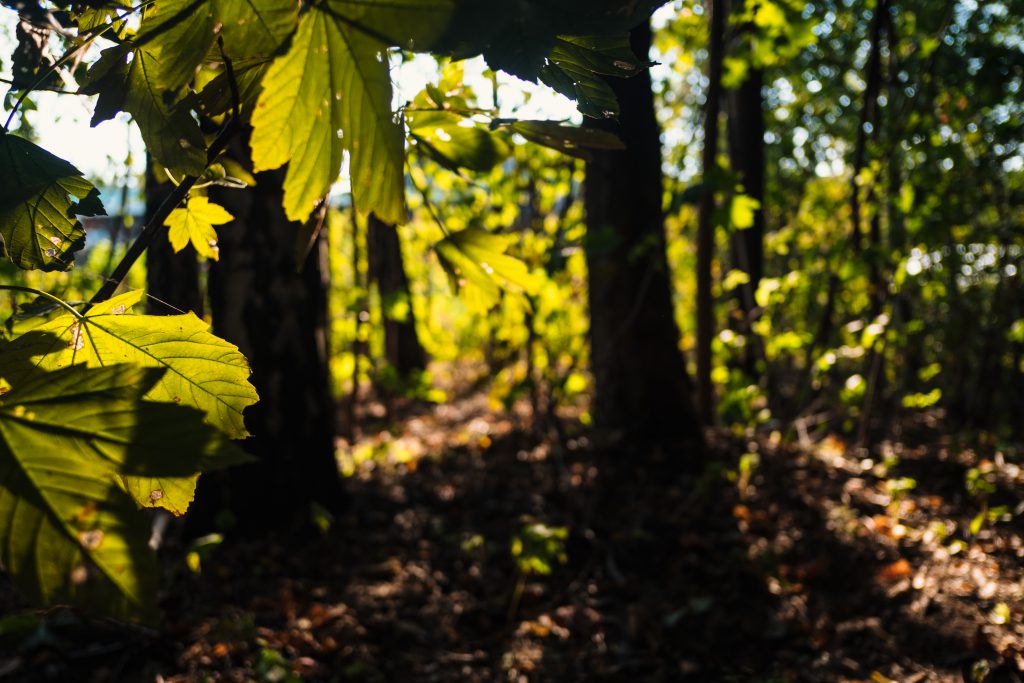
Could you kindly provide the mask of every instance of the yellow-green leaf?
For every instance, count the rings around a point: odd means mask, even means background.
[[[234,61],[270,56],[294,29],[298,14],[298,3],[293,0],[160,0],[146,15],[134,43],[148,55],[152,82],[164,90],[176,91],[191,80],[218,36],[223,39],[225,54]]]
[[[219,249],[217,245],[217,235],[213,226],[228,223],[235,217],[222,207],[211,202],[205,196],[193,196],[187,200],[184,207],[174,209],[165,221],[165,225],[169,228],[168,238],[175,252],[180,252],[190,241],[198,254],[215,260],[219,260]]]
[[[505,253],[512,239],[508,236],[494,234],[478,228],[470,228],[449,235],[435,246],[435,250],[455,289],[462,293],[469,308],[476,312],[485,312],[498,302],[503,291],[520,298],[525,294],[535,294],[540,284],[539,278],[531,273],[525,263]]]
[[[252,117],[252,155],[255,171],[269,170],[288,164],[284,185],[284,207],[289,220],[304,221],[309,217],[317,200],[326,194],[340,172],[343,150],[350,153],[350,177],[356,205],[362,212],[374,212],[384,221],[394,223],[405,221],[403,132],[391,109],[392,91],[384,45],[321,8],[313,7],[303,16],[288,52],[274,61],[263,80],[263,87]]]
[[[119,363],[131,363],[146,367],[164,368],[168,370],[146,395],[148,400],[192,406],[205,413],[207,422],[235,439],[247,436],[243,418],[243,410],[257,401],[258,397],[248,378],[250,373],[247,361],[234,345],[212,334],[207,324],[192,313],[172,316],[133,315],[127,312],[140,294],[131,292],[94,307],[81,318],[64,314],[0,347],[0,367],[4,368],[6,377],[14,386],[35,368],[55,369],[77,364],[98,367]]]
[[[209,466],[222,466],[245,459],[220,433],[202,423],[202,414],[190,408],[142,401],[164,370],[118,365],[95,369],[78,366],[55,372],[34,371],[0,399],[0,563],[30,600],[46,605],[68,603],[117,617],[151,619],[156,615],[157,568],[152,552],[148,549],[149,522],[118,486],[121,475],[181,477]]]

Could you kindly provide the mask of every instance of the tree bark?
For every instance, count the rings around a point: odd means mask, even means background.
[[[739,87],[729,92],[728,103],[728,133],[730,162],[733,170],[739,174],[744,193],[759,203],[759,207],[754,211],[753,224],[748,228],[732,233],[731,246],[733,267],[748,274],[750,281],[739,288],[741,305],[748,321],[756,305],[754,294],[763,275],[765,220],[764,206],[765,196],[765,164],[764,141],[765,127],[762,98],[763,71],[752,67]]]
[[[673,310],[670,275],[666,258],[662,203],[661,151],[650,78],[646,71],[634,78],[609,80],[621,105],[619,123],[590,121],[587,125],[604,126],[618,134],[627,147],[625,151],[594,151],[587,164],[584,196],[588,230],[586,253],[590,282],[589,290],[591,359],[595,385],[594,423],[598,431],[641,442],[681,440],[698,444],[701,436],[689,379],[678,343],[679,337]],[[650,50],[651,32],[646,23],[633,30],[631,37],[634,52],[643,58]]]
[[[368,217],[367,234],[367,254],[370,279],[376,283],[384,312],[383,321],[385,344],[385,358],[390,367],[395,369],[400,379],[404,380],[426,368],[427,357],[418,337],[411,302],[409,283],[404,267],[399,236],[395,226],[385,223],[372,214]],[[407,304],[407,313],[402,320],[388,315],[389,303],[403,299]]]
[[[252,381],[261,399],[246,412],[246,424],[253,436],[243,444],[258,462],[203,477],[197,502],[207,509],[207,518],[223,510],[229,511],[243,530],[257,531],[308,524],[313,502],[333,511],[341,508],[341,486],[335,458],[335,414],[329,379],[327,334],[328,272],[325,234],[319,234],[299,272],[294,251],[299,224],[287,221],[282,208],[282,171],[256,174],[257,186],[244,190],[217,190],[210,195],[236,217],[234,221],[219,228],[220,261],[212,265],[208,284],[215,333],[238,345],[253,367]],[[229,152],[249,169],[248,142],[244,136],[233,143]]]
[[[704,134],[702,162],[703,188],[698,217],[696,269],[696,312],[697,346],[696,352],[698,397],[701,420],[706,426],[713,423],[715,414],[712,378],[712,341],[714,334],[712,287],[712,268],[714,248],[715,172],[717,163],[721,85],[724,45],[724,26],[725,22],[723,0],[706,0],[709,28],[708,82],[704,116]]]

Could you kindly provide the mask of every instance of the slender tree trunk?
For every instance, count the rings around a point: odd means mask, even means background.
[[[744,193],[758,202],[760,206],[754,212],[753,224],[749,228],[735,231],[732,236],[731,245],[733,267],[745,272],[751,280],[740,288],[740,302],[745,314],[749,317],[756,306],[754,294],[763,275],[764,261],[763,243],[765,231],[764,195],[765,181],[765,164],[764,141],[765,127],[762,98],[763,71],[751,67],[746,78],[738,88],[729,91],[728,132],[730,162],[733,170],[739,174]]]
[[[148,310],[151,314],[174,314],[191,311],[201,317],[204,312],[204,301],[200,286],[199,265],[194,249],[189,244],[181,253],[174,253],[165,230],[160,231],[146,251]],[[173,189],[171,183],[159,183],[153,172],[151,160],[147,165],[145,180],[146,205],[144,223],[147,223]]]
[[[662,205],[661,151],[650,78],[646,72],[630,79],[610,79],[621,107],[619,124],[592,121],[587,125],[604,126],[616,132],[627,146],[625,151],[595,151],[586,168],[584,195],[588,229],[586,253],[590,282],[589,290],[591,359],[595,384],[594,422],[599,431],[643,442],[681,440],[696,443],[701,439],[699,423],[692,400],[691,386],[679,346],[679,338],[673,312],[670,275],[666,257]],[[650,50],[651,32],[646,23],[633,30],[631,37],[634,52],[644,58]]]
[[[754,331],[753,326],[757,316],[756,292],[764,269],[765,201],[765,163],[764,140],[765,127],[762,98],[763,71],[751,67],[746,78],[738,88],[729,91],[728,104],[728,133],[730,162],[733,170],[739,174],[744,193],[758,202],[759,206],[754,210],[753,223],[746,229],[734,231],[731,237],[732,266],[747,274],[749,281],[738,288],[740,309],[743,315],[739,330],[747,339],[744,365],[748,377],[756,377],[756,362],[764,357],[763,343]]]
[[[697,239],[696,291],[697,367],[698,400],[702,422],[706,425],[713,424],[715,412],[712,379],[712,341],[714,334],[712,287],[712,268],[714,248],[715,172],[717,162],[722,69],[724,48],[724,26],[725,22],[723,0],[707,0],[705,5],[709,24],[709,48],[708,82],[704,117],[704,142],[702,162],[703,190],[699,208]]]
[[[221,476],[203,476],[198,500],[208,511],[229,510],[243,528],[256,531],[308,523],[313,502],[332,510],[341,506],[341,487],[335,459],[334,405],[329,384],[327,331],[328,275],[325,233],[319,234],[301,270],[297,273],[294,250],[298,225],[287,220],[282,209],[282,171],[258,173],[255,188],[210,192],[236,219],[218,229],[221,259],[211,267],[209,287],[215,333],[238,345],[253,366],[252,380],[261,400],[246,412],[246,424],[253,436],[243,443],[259,462],[230,469]],[[232,143],[231,154],[250,168],[246,138]]]
[[[385,344],[385,357],[388,364],[396,370],[400,379],[405,380],[426,367],[427,357],[417,335],[408,278],[404,266],[399,236],[395,226],[383,222],[372,214],[368,217],[367,236],[367,252],[370,280],[376,282],[384,314],[383,321]],[[403,319],[388,314],[394,303],[405,302]]]

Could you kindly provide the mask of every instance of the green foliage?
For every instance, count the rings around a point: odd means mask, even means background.
[[[205,142],[199,126],[186,110],[169,105],[158,83],[154,82],[154,65],[156,58],[147,50],[131,50],[124,44],[105,49],[84,80],[81,91],[85,94],[98,95],[92,124],[96,125],[123,110],[131,114],[138,126],[149,153],[164,166],[182,173],[199,174],[205,166]]]
[[[443,111],[414,111],[407,113],[407,122],[411,139],[422,153],[447,169],[458,173],[462,169],[479,172],[487,172],[506,159],[510,152],[508,144],[497,135],[480,127],[462,125],[465,119],[459,115]]]
[[[304,222],[338,177],[346,158],[355,206],[394,224],[406,220],[405,133],[422,161],[462,173],[491,173],[517,153],[507,131],[582,158],[588,147],[616,148],[622,145],[609,134],[546,122],[496,122],[445,89],[428,89],[405,118],[393,110],[389,63],[393,48],[466,56],[483,53],[492,65],[535,80],[543,67],[546,81],[580,101],[581,111],[600,117],[618,109],[601,75],[627,77],[644,66],[630,54],[623,33],[658,4],[625,0],[529,2],[513,7],[486,7],[457,0],[404,0],[397,4],[340,0],[304,4],[286,0],[167,0],[135,6],[114,0],[75,5],[31,3],[20,8],[42,23],[59,22],[69,51],[51,62],[19,66],[17,88],[78,84],[80,94],[96,97],[93,126],[125,112],[135,121],[149,153],[184,200],[163,219],[175,251],[191,243],[202,256],[218,259],[215,228],[232,217],[196,191],[209,184],[242,185],[246,175],[217,162],[231,135],[248,123],[255,171],[285,167],[284,206],[288,218]],[[142,292],[97,295],[85,310],[30,286],[10,285],[9,289],[38,295],[8,321],[9,337],[0,344],[0,376],[13,388],[0,405],[1,564],[32,599],[42,603],[69,602],[125,618],[152,618],[156,576],[139,507],[160,507],[182,515],[192,500],[199,472],[243,460],[226,439],[247,437],[242,412],[256,401],[245,358],[192,313],[161,317],[132,314]],[[32,130],[22,113],[35,107],[26,90],[19,99],[7,98],[11,113],[0,137],[0,228],[6,255],[21,269],[68,270],[86,235],[76,216],[103,214],[97,191],[73,166],[11,132],[16,115],[20,132]],[[557,320],[559,290],[527,264],[507,254],[516,238],[489,225],[465,224],[436,241],[435,251],[476,313],[503,303],[518,316],[538,304],[544,321]],[[559,382],[580,391],[575,348]],[[103,48],[97,57],[78,62],[92,44]],[[69,286],[67,281],[23,279],[25,283]]]
[[[2,397],[0,407],[0,560],[29,598],[44,604],[68,602],[114,616],[153,619],[155,614],[156,565],[148,546],[148,522],[122,488],[135,477],[193,477],[198,470],[227,466],[245,459],[216,430],[203,424],[201,412],[187,407],[149,402],[143,399],[166,371],[126,365],[113,365],[94,369],[79,365],[54,372],[36,372]],[[148,495],[154,499],[160,489],[150,489]]]
[[[74,253],[84,247],[85,231],[74,215],[102,215],[104,211],[97,191],[74,166],[18,136],[0,132],[0,177],[4,178],[0,191],[0,227],[5,255],[22,268],[38,268],[46,270],[66,270],[72,267]]]
[[[564,527],[554,527],[538,522],[525,524],[519,533],[512,539],[510,551],[521,573],[525,575],[549,575],[556,564],[564,564],[568,559],[565,548],[565,544],[568,537],[568,530]]]
[[[620,109],[614,93],[608,83],[600,76],[629,77],[638,73],[642,65],[630,49],[628,35],[623,34],[618,36],[566,37],[557,38],[547,63],[540,72],[540,77],[543,82],[576,102],[581,113],[596,118],[616,118]]]
[[[168,238],[175,252],[181,252],[190,242],[199,255],[215,260],[219,260],[219,249],[217,245],[217,235],[214,226],[230,222],[234,217],[222,207],[209,201],[206,197],[196,196],[188,199],[183,207],[174,208],[164,223],[169,229]]]
[[[350,175],[356,204],[362,211],[373,211],[383,220],[394,223],[404,221],[402,132],[391,111],[391,86],[383,44],[364,32],[359,32],[331,13],[329,5],[324,9],[312,8],[301,20],[289,52],[276,60],[265,75],[263,89],[253,115],[252,158],[257,171],[276,168],[290,161],[284,185],[286,213],[291,220],[305,221],[317,200],[325,195],[337,176],[345,149],[350,153]]]
[[[508,122],[497,120],[495,124],[506,125],[513,132],[532,142],[554,149],[566,155],[586,161],[591,158],[590,150],[618,150],[625,149],[624,145],[614,134],[601,129],[570,126],[551,121],[516,121]]]
[[[529,271],[527,266],[521,261],[506,255],[510,240],[508,236],[497,235],[478,228],[468,228],[449,235],[434,246],[442,266],[449,275],[453,289],[462,292],[470,309],[479,312],[485,312],[498,302],[503,291],[516,296],[535,293],[539,282]]]
[[[186,405],[202,411],[209,423],[236,439],[247,436],[242,416],[243,410],[258,399],[250,383],[248,363],[235,346],[209,333],[209,326],[192,313],[169,316],[134,315],[129,310],[143,297],[141,290],[126,293],[90,308],[83,315],[67,313],[36,327],[0,348],[0,367],[5,368],[5,377],[14,385],[39,369],[56,369],[79,364],[96,367],[119,363],[133,363],[140,366],[162,368],[168,371],[146,396],[150,400]]]

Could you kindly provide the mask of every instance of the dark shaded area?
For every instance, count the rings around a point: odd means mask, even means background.
[[[211,192],[212,199],[226,208],[236,219],[219,229],[220,260],[209,269],[209,298],[215,333],[238,346],[253,368],[252,382],[260,396],[260,402],[246,410],[246,424],[253,436],[242,445],[259,458],[259,462],[203,477],[189,520],[197,532],[213,529],[224,511],[231,513],[232,521],[255,533],[309,522],[311,502],[335,510],[342,502],[334,453],[334,406],[328,383],[326,236],[321,231],[300,271],[296,267],[293,249],[283,245],[294,245],[298,225],[287,220],[281,207],[283,171],[257,174],[257,186],[250,191]],[[247,140],[241,139],[231,145],[231,154],[249,169]]]
[[[382,324],[385,342],[384,357],[388,365],[398,376],[399,381],[408,379],[417,372],[426,369],[427,355],[418,338],[408,279],[403,262],[400,239],[396,227],[383,222],[371,213],[367,219],[366,237],[369,278],[376,283],[382,304],[383,314]],[[405,317],[400,318],[390,313],[397,305],[402,305]]]
[[[54,611],[46,620],[50,640],[8,634],[0,670],[14,672],[15,680],[200,680],[271,680],[273,674],[317,681],[663,680],[724,681],[962,681],[963,672],[989,667],[992,681],[1013,681],[1021,653],[1020,529],[1000,525],[984,531],[956,556],[923,533],[939,521],[963,523],[971,505],[952,496],[960,469],[946,466],[941,444],[907,451],[908,472],[922,476],[917,490],[895,497],[835,438],[811,450],[718,438],[710,443],[705,470],[668,486],[656,472],[618,469],[613,455],[593,451],[577,431],[563,447],[537,440],[467,399],[394,428],[397,440],[446,430],[446,454],[397,464],[367,463],[345,482],[351,506],[327,534],[312,540],[271,534],[257,543],[233,543],[202,559],[202,575],[181,568],[181,548],[166,551],[165,565],[177,567],[162,602],[167,618],[163,635],[94,621],[84,624],[68,612]],[[526,524],[539,523],[568,529],[565,563],[552,562],[552,573],[522,576],[509,549]],[[1008,602],[1011,621],[999,626],[989,616],[995,602]],[[756,446],[761,464],[744,474],[740,455]],[[1019,497],[1022,483],[1008,482]]]
[[[594,411],[595,428],[625,441],[658,442],[677,440],[699,444],[700,430],[687,371],[678,344],[679,336],[672,305],[670,277],[665,251],[660,142],[649,73],[645,71],[630,79],[608,79],[621,107],[619,123],[586,121],[588,125],[599,125],[615,132],[628,149],[620,151],[592,151],[592,159],[587,162],[584,196],[588,232],[586,246],[589,286],[591,363],[595,386]],[[645,23],[631,32],[632,49],[642,57],[650,52],[651,30]]]

